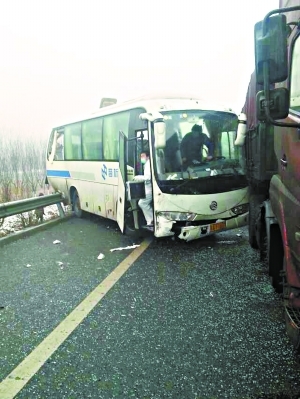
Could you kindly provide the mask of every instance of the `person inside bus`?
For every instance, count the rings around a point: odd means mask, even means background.
[[[145,197],[139,200],[138,204],[142,210],[147,224],[142,227],[152,230],[153,228],[153,215],[152,200],[153,200],[151,180],[150,159],[149,160],[150,155],[149,151],[143,151],[140,156],[141,162],[144,166],[144,174],[135,176],[133,180],[140,181],[145,181]]]
[[[211,160],[213,157],[213,144],[207,135],[202,132],[202,126],[195,124],[192,128],[191,132],[186,134],[182,139],[180,148],[181,152],[183,166],[186,168],[191,165],[196,165],[202,162],[202,156],[203,144],[207,147],[208,151],[207,160]]]

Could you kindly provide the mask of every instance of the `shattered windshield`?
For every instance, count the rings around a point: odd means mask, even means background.
[[[198,179],[213,177],[245,175],[241,163],[241,156],[240,147],[236,147],[234,143],[236,136],[237,122],[237,115],[228,112],[196,110],[190,111],[181,111],[167,112],[163,114],[166,125],[166,144],[165,148],[155,149],[155,157],[156,173],[159,181],[173,180]]]

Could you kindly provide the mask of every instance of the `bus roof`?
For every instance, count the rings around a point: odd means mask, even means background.
[[[207,110],[234,113],[231,108],[208,103],[194,96],[174,95],[148,95],[138,98],[129,100],[97,109],[96,111],[82,118],[79,118],[56,126],[58,127],[90,119],[132,109],[139,108],[145,109],[145,111],[150,113],[159,112],[187,110]]]

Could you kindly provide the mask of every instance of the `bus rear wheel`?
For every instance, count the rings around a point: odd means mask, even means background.
[[[79,218],[83,218],[84,216],[84,212],[81,207],[80,200],[77,190],[75,189],[73,193],[72,200],[73,209],[75,216]]]

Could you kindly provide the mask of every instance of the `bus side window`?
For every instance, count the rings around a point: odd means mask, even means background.
[[[128,132],[128,152],[127,157],[128,165],[134,168],[134,169],[137,174],[137,163],[139,163],[139,154],[137,154],[137,132],[147,129],[148,121],[140,119],[140,114],[146,112],[146,110],[142,108],[137,108],[130,110],[130,114]]]
[[[57,133],[56,147],[55,152],[54,160],[64,160],[64,133]]]
[[[142,130],[136,132],[136,140],[137,138],[136,145],[136,163],[135,167],[137,175],[138,174],[143,174],[143,167],[140,161],[140,155],[144,149],[149,151],[149,149],[148,130]]]
[[[122,112],[104,117],[103,130],[103,158],[106,160],[119,160],[119,132],[122,131],[127,138],[128,136],[129,117],[130,115],[129,111]]]
[[[64,160],[64,131],[62,128],[58,130],[53,130],[50,137],[48,145],[47,154],[47,159],[52,162],[54,160]]]
[[[55,151],[55,148],[53,148],[54,144],[54,141],[56,137],[57,132],[55,131],[57,130],[53,130],[51,133],[51,135],[48,143],[47,152],[47,159],[52,161],[54,156],[53,152]]]
[[[82,122],[82,135],[83,157],[84,160],[103,160],[102,147],[102,124],[103,120],[101,117]]]
[[[74,124],[65,126],[64,131],[65,142],[64,145],[65,146],[64,151],[65,158],[68,160],[81,160],[82,158],[81,135],[81,123],[76,123]]]

